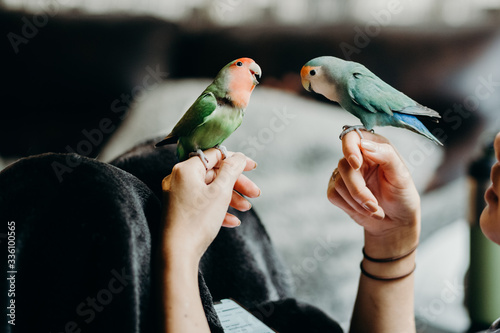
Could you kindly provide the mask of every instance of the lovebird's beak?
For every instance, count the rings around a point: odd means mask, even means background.
[[[260,67],[257,63],[254,62],[250,64],[249,69],[252,74],[254,77],[254,83],[255,85],[259,84],[258,78],[259,80],[262,75],[262,71]]]
[[[313,90],[312,90],[310,81],[306,79],[302,79],[301,81],[304,88],[306,90],[309,92],[313,92]]]
[[[301,81],[304,88],[306,90],[309,92],[310,92],[314,91],[312,90],[310,81],[305,77],[307,77],[309,72],[312,67],[310,66],[303,66],[301,70]]]

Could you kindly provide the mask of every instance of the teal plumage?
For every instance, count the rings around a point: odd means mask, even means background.
[[[340,106],[361,120],[364,127],[369,130],[376,126],[393,126],[407,129],[424,136],[436,143],[442,145],[440,141],[418,120],[416,116],[425,116],[434,119],[441,118],[436,111],[421,105],[406,95],[387,84],[364,66],[356,62],[346,61],[338,58],[325,56],[313,59],[304,65],[301,71],[302,83],[305,89],[321,94],[333,101],[338,102]]]

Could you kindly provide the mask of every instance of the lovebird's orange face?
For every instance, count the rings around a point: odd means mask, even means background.
[[[251,87],[252,90],[259,83],[258,80],[262,74],[262,71],[260,67],[253,59],[249,58],[240,58],[234,61],[233,61],[229,68],[229,70],[234,81],[240,81],[246,85],[250,83],[254,87]]]
[[[232,101],[239,107],[246,107],[251,93],[257,84],[259,83],[258,80],[262,74],[262,71],[259,65],[253,60],[249,58],[239,58],[231,63],[228,68],[229,80],[228,91]]]
[[[319,66],[308,66],[306,65],[302,67],[301,72],[301,81],[304,88],[305,89],[310,92],[314,91],[312,87],[311,80],[312,77],[316,75]]]

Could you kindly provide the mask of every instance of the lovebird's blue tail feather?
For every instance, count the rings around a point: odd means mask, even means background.
[[[394,119],[398,121],[400,126],[398,127],[403,127],[421,135],[431,140],[442,147],[443,145],[415,116],[394,112],[393,115]]]

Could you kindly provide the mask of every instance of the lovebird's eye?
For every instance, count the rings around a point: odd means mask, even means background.
[[[235,64],[240,67],[244,64],[240,61]]]
[[[312,70],[309,72],[310,76],[315,76],[316,74],[316,70],[312,69],[314,70]]]

